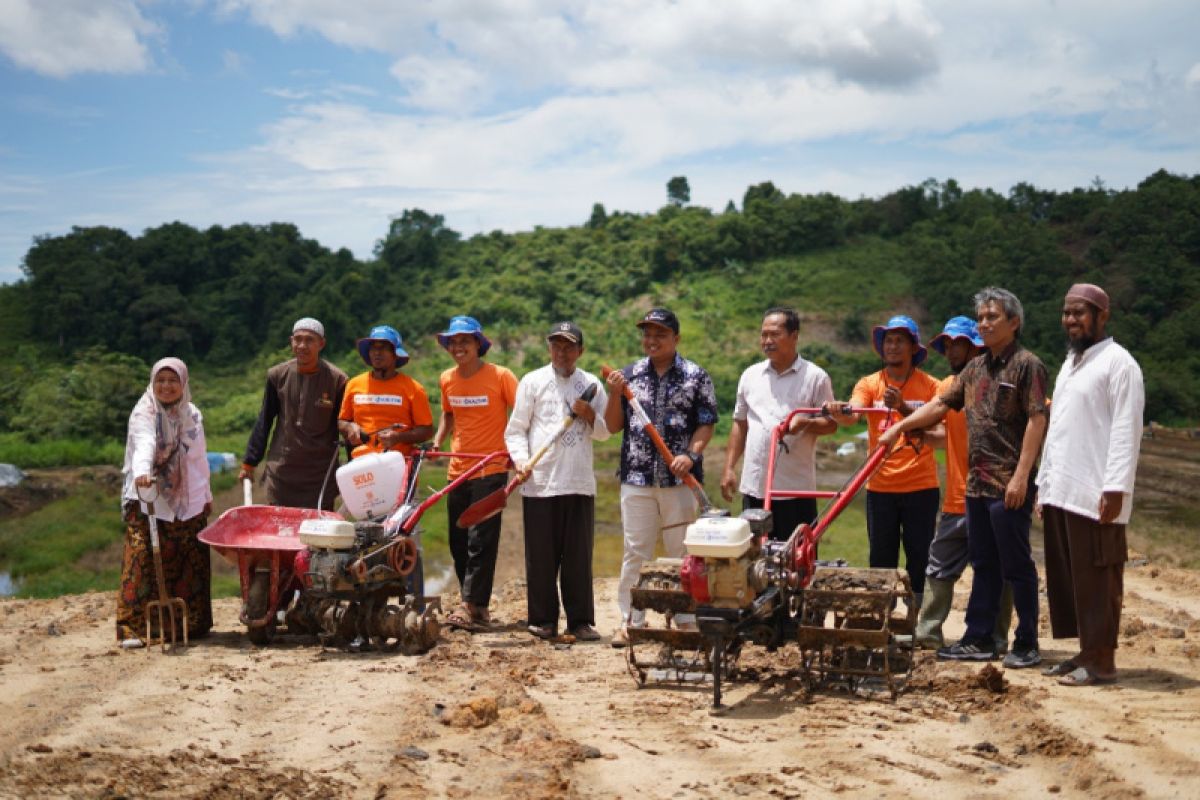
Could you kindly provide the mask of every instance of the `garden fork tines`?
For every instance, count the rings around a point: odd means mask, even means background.
[[[147,506],[152,554],[159,599],[148,602],[146,606],[146,646],[158,643],[162,645],[163,652],[170,652],[178,643],[177,631],[180,626],[175,617],[178,610],[182,629],[182,642],[185,648],[188,644],[188,611],[186,603],[182,598],[170,597],[167,592],[161,554],[160,544],[153,500],[157,498],[157,491],[149,501],[143,498],[140,486],[137,493]],[[157,639],[152,637],[151,614],[157,613],[159,635]],[[168,619],[170,626],[170,642],[166,636],[166,623]]]

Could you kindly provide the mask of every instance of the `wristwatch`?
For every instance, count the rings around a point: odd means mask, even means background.
[[[684,455],[686,455],[695,464],[700,463],[703,457],[701,453],[696,452],[689,449],[685,451]]]

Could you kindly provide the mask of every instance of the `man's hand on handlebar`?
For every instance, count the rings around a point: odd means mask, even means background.
[[[389,426],[377,432],[376,437],[385,450],[389,450],[392,446],[400,441],[401,430],[397,427],[393,426]]]
[[[352,421],[342,421],[340,425],[342,436],[352,446],[364,445],[365,441],[361,427],[356,423]]]

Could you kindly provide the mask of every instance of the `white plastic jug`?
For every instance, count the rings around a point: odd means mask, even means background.
[[[378,516],[388,513],[402,501],[401,493],[406,483],[407,463],[403,454],[393,451],[379,453],[371,453],[354,459],[336,471],[336,480],[347,511],[357,519]]]

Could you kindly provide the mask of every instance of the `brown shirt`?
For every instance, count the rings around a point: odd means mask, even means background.
[[[939,398],[954,411],[965,410],[968,434],[968,472],[966,493],[968,497],[1002,497],[1019,461],[1023,438],[1030,417],[1046,413],[1047,370],[1038,357],[1014,341],[999,358],[987,351],[971,360]]]
[[[325,360],[320,360],[316,372],[300,373],[293,359],[272,367],[268,372],[260,414],[249,440],[243,462],[255,466],[266,456],[264,479],[268,486],[268,499],[271,504],[314,507],[325,475],[337,446],[337,417],[347,379],[342,371]],[[337,493],[334,487],[325,494],[331,498]]]

